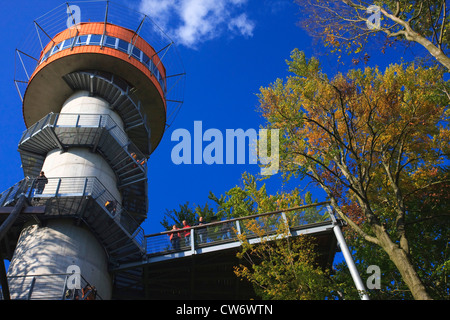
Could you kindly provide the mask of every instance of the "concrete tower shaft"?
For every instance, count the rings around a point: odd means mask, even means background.
[[[22,231],[12,260],[9,267],[8,274],[11,299],[17,299],[22,300],[27,299],[30,295],[35,299],[58,300],[62,299],[64,295],[64,276],[59,276],[66,274],[69,267],[73,265],[78,266],[84,279],[95,286],[101,299],[110,299],[112,294],[112,279],[108,271],[108,257],[103,247],[88,228],[84,226],[77,226],[71,220],[60,219],[58,220],[49,220],[45,226],[34,223],[28,223]]]
[[[64,150],[54,149],[48,153],[43,164],[42,168],[47,178],[95,177],[108,189],[115,198],[121,202],[122,198],[121,194],[117,187],[118,180],[114,171],[102,155],[87,148],[76,146]],[[83,119],[79,126],[93,126],[97,125],[98,115],[109,118],[117,125],[110,130],[110,134],[114,136],[119,136],[124,130],[123,122],[120,117],[111,108],[109,103],[101,98],[92,96],[86,91],[79,91],[74,94],[64,103],[59,116],[56,126],[71,126],[76,118]]]
[[[108,272],[108,256],[102,245],[84,225],[76,225],[68,219],[52,219],[44,226],[35,223],[27,224],[22,232],[9,269],[10,289],[13,299],[23,299],[28,295],[27,288],[30,284],[20,276],[24,274],[43,275],[61,274],[65,272],[69,266],[74,265],[78,266],[86,279],[96,279],[95,283],[99,296],[105,299],[110,299],[112,294],[112,280]],[[123,197],[117,187],[117,178],[114,171],[102,155],[87,148],[79,147],[71,147],[66,150],[55,149],[48,152],[43,164],[42,169],[48,179],[96,177],[99,181],[120,204]],[[102,98],[92,96],[86,91],[77,91],[63,104],[56,126],[72,126],[74,119],[84,119],[77,124],[82,127],[96,125],[98,115],[111,118],[117,126],[111,129],[111,134],[120,134],[124,129],[123,121],[111,108],[110,104]],[[43,283],[38,282],[33,291],[40,292],[48,299],[59,299],[61,295],[58,281],[51,281]],[[42,191],[41,195],[52,195],[56,191],[50,186]]]

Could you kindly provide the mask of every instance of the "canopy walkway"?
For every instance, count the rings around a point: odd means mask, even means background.
[[[11,259],[22,226],[29,220],[41,221],[62,217],[71,218],[78,223],[85,223],[96,234],[110,256],[110,270],[114,276],[114,299],[158,299],[162,298],[191,299],[256,298],[251,287],[241,282],[233,273],[233,267],[240,262],[235,257],[242,244],[242,236],[251,243],[259,243],[263,238],[250,229],[249,224],[257,224],[264,232],[264,237],[270,240],[285,237],[297,237],[306,233],[315,237],[322,267],[331,266],[340,241],[336,233],[336,227],[340,227],[340,222],[335,219],[328,202],[317,203],[294,208],[209,223],[176,230],[146,235],[141,227],[128,212],[126,207],[116,201],[116,207],[112,210],[104,205],[113,198],[99,180],[93,177],[86,178],[51,178],[43,191],[36,193],[34,180],[24,179],[0,195],[0,253],[4,259]],[[287,226],[287,232],[281,235],[277,232],[281,225]],[[60,281],[62,288],[65,284],[63,276]],[[39,275],[35,275],[33,282],[39,280]],[[2,273],[3,285],[6,274]]]

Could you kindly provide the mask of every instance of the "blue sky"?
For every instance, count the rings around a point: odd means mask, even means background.
[[[294,47],[304,51],[308,57],[326,50],[316,45],[296,23],[300,17],[299,7],[290,0],[157,0],[130,1],[116,1],[127,4],[149,15],[175,40],[187,74],[183,106],[172,126],[167,130],[159,146],[149,160],[149,209],[148,218],[142,226],[147,234],[163,231],[160,223],[166,209],[174,209],[188,201],[192,204],[205,204],[210,191],[220,195],[240,183],[241,174],[245,171],[256,174],[260,170],[258,166],[249,164],[219,165],[175,165],[171,159],[171,152],[177,142],[171,141],[172,132],[181,127],[193,133],[194,121],[202,121],[203,131],[212,128],[218,129],[225,134],[226,129],[258,129],[264,121],[256,111],[258,103],[257,94],[260,88],[288,75],[286,61]],[[28,0],[4,1],[0,10],[2,39],[0,52],[2,67],[0,75],[0,123],[3,134],[3,142],[0,146],[0,166],[4,172],[0,185],[0,190],[5,190],[23,178],[17,144],[25,127],[22,116],[21,103],[13,83],[14,75],[14,52],[25,30],[33,20],[63,3],[59,0],[32,1]],[[321,55],[320,59],[325,71],[330,75],[340,71],[346,71],[351,65],[338,65],[332,56]],[[277,174],[267,182],[269,192],[274,193],[281,188],[280,178]],[[394,58],[376,55],[370,64],[384,67]],[[324,200],[323,193],[318,192],[319,202]],[[401,55],[402,51],[391,54]]]

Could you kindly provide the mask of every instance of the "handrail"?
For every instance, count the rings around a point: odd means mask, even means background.
[[[25,178],[20,181],[0,194],[0,207],[5,206],[12,202],[16,200],[18,200],[18,196],[22,193],[26,193],[27,188],[26,184],[28,180],[29,179]]]
[[[80,278],[80,288],[70,289],[67,286],[67,281],[68,277],[73,276],[73,273],[56,273],[48,274],[42,273],[44,274],[34,274],[22,275],[8,276],[9,281],[13,281],[16,279],[26,279],[31,278],[27,296],[27,300],[31,300],[33,298],[34,286],[42,284],[38,281],[47,277],[53,278],[62,277],[58,280],[63,283],[61,287],[62,289],[62,293],[53,292],[48,296],[41,296],[38,298],[43,299],[60,296],[62,300],[76,300],[79,298],[83,299],[83,297],[75,297],[75,290],[81,290],[87,286],[96,287],[85,279],[82,274],[77,274]],[[100,294],[96,290],[95,297],[96,300],[103,300]],[[39,287],[40,291],[43,289]],[[46,283],[50,283],[47,280]],[[78,294],[82,294],[79,291]],[[71,291],[73,292],[66,292]]]
[[[110,85],[114,86],[121,94],[121,96],[125,96],[133,105],[135,110],[139,115],[139,117],[143,120],[143,125],[148,135],[150,135],[150,129],[148,126],[146,119],[146,115],[142,113],[141,104],[139,100],[132,91],[133,88],[129,86],[129,84],[124,81],[113,74],[109,74],[102,71],[100,75],[98,71],[77,71],[73,73],[84,74],[90,76],[96,77],[96,78],[106,82]],[[113,106],[115,101],[109,101]],[[65,77],[69,76],[70,78],[71,73]],[[128,130],[129,128],[125,129]]]
[[[107,189],[97,177],[68,177],[48,178],[48,182],[40,192],[36,194],[36,179],[30,179],[27,177],[16,184],[12,187],[0,194],[0,206],[10,203],[17,200],[19,196],[23,193],[30,199],[37,198],[48,198],[66,196],[73,196],[78,195],[85,196],[90,195],[110,218],[136,243],[141,250],[145,250],[145,240],[144,231],[140,225],[128,212],[120,203]],[[109,211],[105,206],[106,201],[115,201],[116,207],[115,214]]]
[[[200,226],[193,226],[186,228],[181,229],[185,230],[197,229],[202,228],[208,226],[213,226],[243,220],[252,219],[264,216],[277,214],[280,213],[294,211],[301,210],[313,207],[331,204],[329,200],[324,202],[316,203],[307,205],[290,208],[252,215],[234,218],[215,222],[208,223],[204,223]],[[173,233],[180,232],[181,228],[174,231],[173,230],[163,231],[163,232],[146,235],[146,237],[151,237],[160,235]]]
[[[322,202],[257,214],[215,222],[194,226],[165,231],[148,235],[145,235],[147,246],[147,255],[152,257],[165,256],[165,255],[184,251],[187,254],[194,254],[196,250],[219,245],[224,245],[227,247],[234,247],[240,243],[239,235],[245,235],[247,239],[255,239],[251,241],[258,241],[260,236],[249,229],[248,225],[241,222],[247,220],[256,220],[265,231],[266,236],[277,235],[277,226],[284,224],[289,227],[288,237],[294,232],[298,232],[306,226],[322,229],[327,227],[330,220],[327,213],[316,211],[310,213],[289,215],[289,212],[302,211],[310,208],[330,205],[329,201]]]
[[[19,146],[24,143],[24,141],[32,137],[36,133],[47,127],[54,130],[57,128],[105,128],[121,147],[127,152],[129,156],[137,165],[145,170],[147,166],[147,161],[141,161],[147,158],[146,157],[133,142],[128,139],[128,136],[125,132],[109,114],[86,114],[64,113],[55,113],[51,112],[38,121],[32,126],[23,132],[22,136],[19,142]]]
[[[75,188],[80,188],[80,184],[74,183],[73,179],[79,179],[85,181],[83,189],[77,190],[79,194],[85,194],[89,193],[104,210],[108,215],[112,219],[121,227],[135,244],[148,254],[163,254],[169,251],[174,251],[195,250],[198,246],[199,237],[202,237],[204,233],[208,232],[209,243],[200,240],[202,246],[210,246],[216,244],[225,238],[237,241],[236,235],[230,236],[230,232],[233,224],[239,235],[245,233],[253,235],[246,227],[239,225],[241,221],[246,220],[257,219],[268,216],[274,216],[274,220],[270,223],[279,223],[283,218],[284,223],[291,223],[287,220],[286,213],[296,211],[301,211],[309,208],[330,205],[329,201],[305,205],[241,217],[194,226],[145,235],[143,229],[129,213],[117,202],[118,206],[114,214],[109,211],[103,204],[108,200],[116,200],[96,177],[87,177],[85,178],[49,178],[49,180],[55,180],[59,183],[58,193],[39,194],[35,197],[50,197],[52,196],[59,197],[63,190],[66,193],[71,191]],[[179,249],[174,248],[170,249],[171,244],[168,235],[176,233],[188,233],[192,237],[186,240],[185,245],[181,245]],[[295,229],[306,224],[313,224],[319,221],[306,221],[311,218],[307,216],[294,215],[300,219],[292,223],[302,225],[289,226]],[[33,187],[34,179],[32,180],[26,180],[28,188]],[[72,179],[69,189],[62,181]],[[264,226],[274,232],[274,225],[266,225]],[[11,193],[11,188],[0,195],[0,200],[4,198],[3,194],[7,192]],[[319,216],[313,216],[314,219],[318,217],[323,221],[323,215],[319,214]],[[21,186],[18,190],[24,189],[21,182],[15,185]],[[31,195],[32,189],[29,196],[33,197],[36,195]],[[8,200],[12,196],[8,194]],[[120,220],[115,218],[121,216]],[[148,245],[154,246],[150,249]],[[158,245],[160,249],[155,249]]]
[[[148,164],[146,155],[130,140],[125,132],[114,120],[109,114],[82,114],[62,113],[60,114],[50,113],[39,121],[34,125],[24,132],[19,143],[19,152],[25,152],[30,151],[43,156],[49,151],[54,148],[59,148],[63,149],[71,146],[75,146],[81,143],[82,146],[90,145],[93,149],[97,148],[100,149],[114,171],[120,182],[120,188],[130,184],[137,183],[147,179],[147,172]],[[68,130],[76,130],[76,128],[88,128],[96,131],[95,135],[91,135],[90,131],[80,137],[81,140],[73,141],[73,139],[65,134],[65,128],[71,128]],[[38,134],[43,131],[43,137],[49,141],[43,145],[35,144],[32,139],[34,135]],[[114,141],[112,145],[101,138],[105,134]],[[27,167],[26,174],[34,170],[40,170],[38,166],[31,169]],[[50,135],[45,134],[43,130],[50,130]],[[39,145],[38,151],[34,150]]]

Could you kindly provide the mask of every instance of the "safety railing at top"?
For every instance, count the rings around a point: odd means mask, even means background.
[[[150,63],[152,59],[162,72],[162,64],[167,72],[159,76],[155,75],[156,79],[161,79],[161,85],[165,94],[167,111],[167,126],[171,125],[183,103],[186,73],[176,45],[171,38],[167,36],[155,22],[146,15],[137,11],[134,5],[128,6],[123,4],[127,1],[92,0],[88,1],[67,1],[30,21],[22,42],[17,45],[14,81],[19,96],[23,100],[30,78],[41,60],[47,52],[46,47],[47,43],[68,28],[68,23],[73,26],[92,22],[103,23],[105,28],[107,23],[113,23],[127,30],[134,31],[136,35],[154,48],[155,57],[146,57],[134,46],[136,38],[135,36],[131,44],[110,37],[101,31],[99,35],[80,35],[72,40],[66,40],[62,43],[53,43],[58,48],[63,48],[70,44],[83,46],[92,45],[107,47],[111,50],[124,50],[123,54],[131,54],[130,59],[135,59],[144,65],[152,71],[156,72]],[[78,28],[72,28],[74,37]],[[69,12],[76,12],[81,13],[71,16]],[[51,48],[52,52],[58,50]]]
[[[108,131],[120,146],[122,148],[126,151],[136,164],[138,164],[146,170],[147,166],[146,157],[138,148],[134,143],[130,141],[127,135],[108,114],[76,114],[64,113],[60,114],[54,113],[50,113],[44,117],[29,128],[23,132],[22,136],[19,143],[19,146],[29,139],[35,134],[46,128],[58,129],[59,128],[103,128]]]
[[[0,194],[0,206],[5,206],[11,204],[18,199],[21,194],[25,194],[30,200],[35,199],[70,197],[78,197],[91,196],[108,216],[116,222],[116,223],[141,250],[145,250],[145,241],[144,232],[140,225],[96,177],[66,177],[62,178],[48,178],[46,183],[36,179],[32,179],[26,178]]]
[[[279,230],[287,230],[291,231],[302,228],[308,225],[330,221],[330,215],[326,208],[329,202],[322,202],[284,210],[265,213],[210,223],[177,229],[149,235],[146,235],[147,253],[150,256],[157,256],[172,253],[186,251],[192,251],[201,248],[210,247],[231,242],[240,241],[240,235],[245,235],[245,239],[260,238],[262,234],[265,236],[277,235]],[[287,226],[288,228],[282,229],[281,226]]]

